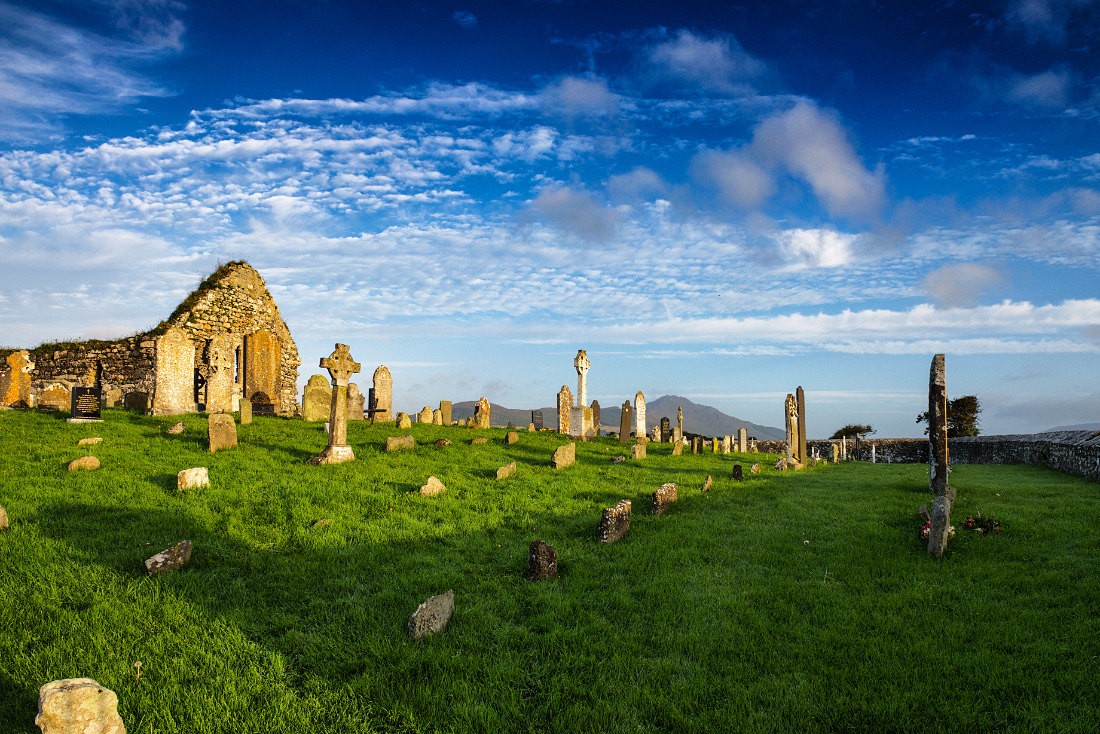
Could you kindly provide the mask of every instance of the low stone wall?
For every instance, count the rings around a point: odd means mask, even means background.
[[[964,464],[1024,464],[1045,467],[1095,480],[1100,482],[1100,431],[1064,431],[1036,434],[968,437],[949,439],[949,455],[951,463]]]

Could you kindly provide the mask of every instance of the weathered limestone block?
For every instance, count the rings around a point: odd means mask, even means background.
[[[652,513],[660,515],[665,513],[669,505],[677,501],[678,497],[677,485],[674,483],[665,483],[652,494]]]
[[[444,631],[448,625],[454,610],[454,590],[449,590],[443,594],[431,597],[419,605],[415,612],[408,618],[408,630],[411,637],[415,640]]]
[[[551,460],[551,466],[556,469],[561,469],[573,465],[576,457],[575,452],[575,443],[570,443],[559,447],[555,450]]]
[[[171,547],[145,560],[144,564],[147,576],[154,576],[165,572],[182,568],[189,562],[192,551],[192,543],[188,540],[184,540]]]
[[[439,410],[441,414],[442,425],[452,425],[453,417],[452,415],[453,405],[452,401],[446,400],[441,400],[439,404]]]
[[[434,444],[437,447],[446,447],[452,445],[452,441],[450,439],[442,438],[435,441]]]
[[[76,459],[69,463],[68,467],[68,471],[93,471],[99,469],[101,464],[97,457],[89,455]]]
[[[195,346],[188,333],[180,328],[172,326],[161,336],[156,338],[155,356],[156,362],[156,382],[153,397],[152,413],[156,415],[165,415],[194,412],[196,408],[194,395]]]
[[[931,513],[931,521],[928,538],[928,555],[938,558],[942,557],[951,534],[950,513],[950,504],[946,494],[941,494],[934,497]]]
[[[41,687],[35,723],[44,734],[125,734],[125,726],[117,710],[118,699],[115,693],[89,677],[51,681]]]
[[[483,396],[477,402],[474,407],[474,413],[475,427],[479,429],[486,429],[490,428],[490,416],[491,406],[487,398]]]
[[[314,422],[328,421],[330,419],[332,395],[330,381],[320,374],[315,374],[310,377],[304,389],[302,405],[302,416],[304,420]]]
[[[438,495],[446,491],[446,487],[439,479],[434,476],[429,476],[426,484],[420,487],[419,492],[420,495],[426,497],[430,497]]]
[[[206,403],[205,408],[207,413],[231,413],[233,408],[234,376],[233,372],[234,358],[234,341],[231,335],[221,332],[212,338],[207,349],[207,357],[208,373],[206,387]]]
[[[391,453],[402,450],[414,449],[415,445],[415,438],[411,435],[395,436],[387,437],[385,449],[386,453]]]
[[[633,459],[638,460],[645,459],[647,455],[647,448],[645,443],[636,443],[631,446],[632,456]]]
[[[38,391],[36,402],[37,407],[44,409],[55,410],[61,412],[69,412],[71,405],[71,388],[69,383],[65,382],[53,382]]]
[[[508,431],[505,438],[505,444],[509,445],[518,443],[519,438],[517,431]]]
[[[209,479],[208,468],[204,467],[195,467],[178,472],[177,477],[177,490],[180,491],[209,486]]]
[[[89,437],[78,440],[77,445],[80,446],[85,446],[96,445],[102,443],[103,439],[102,437]]]
[[[514,476],[517,470],[517,466],[516,462],[511,462],[499,468],[496,473],[497,482]]]
[[[611,543],[619,540],[629,531],[631,504],[630,500],[623,499],[614,506],[603,510],[601,520],[598,531],[598,535],[601,542]]]
[[[236,426],[233,415],[222,413],[208,416],[208,433],[209,449],[211,453],[221,450],[238,446]]]
[[[558,567],[556,551],[554,547],[542,540],[535,540],[530,543],[529,548],[526,578],[532,581],[544,580],[556,576]]]
[[[571,425],[573,396],[570,389],[567,385],[563,385],[557,396],[558,432],[565,435],[571,435]]]
[[[242,398],[239,403],[240,421],[240,425],[250,425],[253,421],[253,407],[250,400]]]
[[[365,406],[366,398],[361,391],[357,384],[349,382],[347,396],[347,420],[352,421],[363,421],[365,418]]]
[[[411,429],[413,423],[407,413],[399,412],[396,417],[396,427],[399,429]]]

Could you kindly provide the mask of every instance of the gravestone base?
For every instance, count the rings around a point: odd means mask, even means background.
[[[312,465],[319,465],[338,464],[350,462],[355,460],[354,452],[350,446],[329,446],[320,454],[309,459],[308,463]]]

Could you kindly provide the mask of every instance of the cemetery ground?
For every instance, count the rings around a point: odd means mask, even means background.
[[[927,466],[851,463],[778,473],[772,455],[672,455],[672,446],[650,444],[646,459],[611,463],[630,448],[609,438],[577,444],[577,465],[554,471],[549,457],[565,436],[520,432],[518,444],[505,445],[505,431],[414,425],[415,449],[385,454],[385,437],[401,434],[395,427],[352,422],[347,433],[357,461],[335,466],[306,465],[327,443],[321,425],[263,416],[239,428],[239,447],[209,454],[204,415],[183,415],[183,435],[164,433],[179,417],[150,417],[109,409],[101,424],[69,425],[63,416],[14,411],[0,414],[0,499],[12,526],[0,534],[0,730],[33,733],[39,686],[59,678],[89,677],[116,692],[128,732],[607,731],[1094,731],[1100,707],[1100,484],[1053,471],[1015,466],[956,466],[950,480],[959,491],[952,522],[958,530],[941,561],[930,558],[918,537],[918,505],[929,502]],[[455,591],[455,615],[443,633],[414,642],[405,630],[408,616],[425,598]],[[625,497],[633,502],[631,528],[617,544],[597,542],[600,511]],[[556,546],[559,576],[535,583],[524,579],[528,544],[538,538]],[[142,560],[184,539],[195,545],[187,568],[146,578]],[[679,485],[679,500],[661,517],[649,512],[651,493],[668,481]],[[178,470],[209,466],[210,486],[177,492]],[[997,536],[964,531],[963,520],[979,512],[1002,523]],[[89,452],[100,458],[102,469],[69,473],[66,464]],[[417,490],[433,474],[447,486],[442,495],[422,498]],[[517,461],[515,477],[497,483],[496,469]],[[745,466],[744,482],[730,480],[733,463]],[[104,437],[98,446],[76,447],[87,436]]]

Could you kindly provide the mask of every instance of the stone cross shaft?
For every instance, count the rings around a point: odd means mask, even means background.
[[[326,358],[320,359],[320,366],[327,369],[332,380],[333,389],[330,413],[330,427],[329,448],[347,446],[347,398],[348,382],[351,375],[360,371],[361,365],[353,360],[347,345],[337,343],[333,352]]]
[[[590,362],[585,350],[578,350],[574,363],[578,376],[577,407],[584,407],[587,403],[586,378],[587,373],[590,367]]]

